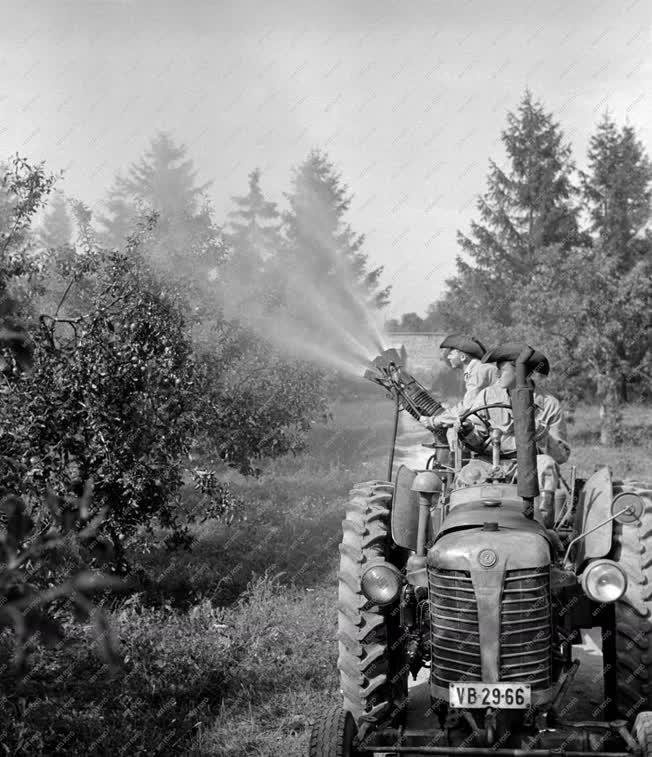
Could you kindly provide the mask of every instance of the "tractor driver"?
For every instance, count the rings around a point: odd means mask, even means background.
[[[541,493],[556,491],[559,483],[558,465],[567,461],[571,451],[567,438],[566,427],[562,407],[558,399],[537,387],[535,382],[537,375],[546,376],[550,373],[548,359],[539,351],[535,351],[528,365],[530,378],[534,385],[535,427],[535,439],[537,447],[537,467]],[[483,363],[497,363],[499,375],[497,383],[481,391],[473,401],[472,408],[495,403],[511,404],[509,390],[516,386],[516,360],[524,345],[516,343],[507,343],[489,350],[483,357]],[[479,411],[491,424],[492,428],[499,428],[503,433],[501,440],[501,453],[508,457],[515,457],[516,448],[511,411],[502,407]],[[467,419],[473,423],[473,429],[463,437],[475,444],[486,444],[487,455],[491,455],[491,449],[486,430],[477,416],[471,416]]]
[[[458,419],[460,414],[468,410],[478,394],[483,390],[496,382],[498,375],[496,367],[493,363],[481,362],[486,350],[480,341],[471,336],[460,334],[453,334],[446,337],[440,345],[445,357],[453,369],[462,370],[465,384],[465,393],[461,401],[451,408],[447,408],[445,412],[434,416],[421,416],[419,422],[431,430],[439,426],[452,426]]]

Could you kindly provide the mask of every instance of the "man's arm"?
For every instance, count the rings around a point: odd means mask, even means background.
[[[469,367],[468,373],[465,379],[465,393],[462,400],[446,411],[430,420],[430,426],[443,425],[451,425],[457,421],[462,414],[472,408],[476,399],[482,391],[497,381],[497,370],[494,364],[484,364],[476,360]],[[479,406],[487,403],[482,401]]]

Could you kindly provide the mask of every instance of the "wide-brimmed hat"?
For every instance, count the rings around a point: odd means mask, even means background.
[[[510,342],[499,345],[492,348],[485,353],[481,359],[483,363],[515,362],[522,351],[527,346],[523,343],[515,342]],[[536,372],[545,376],[549,375],[550,369],[549,361],[543,353],[536,349],[527,364],[527,366],[530,372]]]
[[[464,334],[452,334],[445,338],[439,346],[443,349],[456,349],[479,359],[481,359],[486,352],[486,349],[482,343],[474,337]]]

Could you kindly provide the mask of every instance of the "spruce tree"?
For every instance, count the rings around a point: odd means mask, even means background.
[[[225,230],[225,240],[231,248],[230,258],[224,269],[224,276],[243,284],[248,283],[253,285],[259,280],[265,263],[277,253],[280,246],[280,226],[281,220],[276,203],[266,200],[260,185],[260,170],[256,169],[249,174],[248,194],[241,196],[233,196],[232,199],[237,207],[228,214]]]
[[[284,256],[286,264],[299,271],[305,280],[324,290],[334,293],[341,289],[344,282],[360,297],[373,307],[381,308],[388,303],[390,287],[380,288],[381,267],[369,268],[367,255],[362,251],[364,235],[355,233],[345,218],[352,202],[348,190],[325,153],[314,149],[294,172],[291,192],[286,195],[290,208],[283,216],[285,237]]]
[[[606,113],[590,141],[588,156],[589,160],[589,171],[582,175],[582,190],[590,218],[590,229],[595,241],[600,243],[603,252],[616,262],[619,270],[626,272],[643,256],[650,253],[649,235],[643,233],[650,216],[652,166],[643,147],[631,126],[626,125],[620,130],[611,118]]]
[[[559,126],[527,90],[516,112],[507,114],[507,128],[500,134],[507,156],[505,169],[491,160],[486,193],[478,199],[479,220],[472,222],[469,236],[458,231],[458,242],[467,259],[457,257],[458,274],[449,282],[449,289],[439,309],[449,326],[477,332],[483,323],[486,335],[504,331],[520,316],[513,307],[515,292],[527,283],[538,265],[545,262],[545,249],[555,244],[567,251],[582,241],[578,231],[578,215],[571,178],[573,168],[570,145],[565,142]]]
[[[156,220],[153,230],[142,246],[146,255],[161,271],[201,288],[207,286],[207,276],[224,257],[224,247],[220,231],[213,221],[212,212],[205,193],[210,183],[198,184],[196,171],[185,147],[174,143],[168,134],[160,132],[153,138],[142,158],[130,166],[125,174],[117,177],[105,203],[106,212],[98,217],[101,227],[101,241],[109,246],[123,247],[126,240],[143,226],[143,219],[152,213]]]
[[[49,211],[45,216],[39,232],[39,238],[42,245],[47,248],[57,248],[62,246],[71,244],[73,239],[73,224],[67,206],[66,199],[62,191],[55,191],[52,195],[49,205],[50,205]]]
[[[529,284],[519,294],[518,303],[524,316],[520,336],[537,343],[552,359],[556,376],[561,377],[559,391],[571,389],[578,397],[594,391],[601,409],[601,443],[611,447],[620,436],[622,403],[628,399],[628,389],[633,386],[641,393],[649,392],[652,361],[650,338],[652,303],[652,237],[647,229],[651,213],[652,167],[643,147],[631,127],[618,128],[610,118],[604,118],[590,141],[587,172],[582,176],[582,193],[589,220],[590,246],[581,246],[568,251],[558,245],[547,248],[546,265],[539,265]]]
[[[627,399],[629,384],[650,388],[650,337],[652,302],[652,235],[648,228],[651,216],[652,180],[652,166],[644,148],[631,127],[627,125],[619,129],[606,114],[589,144],[589,170],[583,177],[583,194],[590,214],[593,251],[589,277],[586,271],[579,272],[584,286],[590,281],[590,288],[586,293],[590,314],[583,343],[583,349],[592,366],[602,410],[602,443],[611,444],[618,439],[622,401]]]

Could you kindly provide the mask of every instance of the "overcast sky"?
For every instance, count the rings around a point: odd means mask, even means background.
[[[516,107],[527,86],[560,121],[580,166],[584,163],[587,141],[602,113],[608,109],[618,122],[635,126],[648,149],[652,151],[652,6],[648,1],[434,0],[300,0],[201,2],[196,0],[3,2],[0,32],[0,157],[18,152],[32,160],[46,160],[52,170],[66,170],[61,189],[93,206],[101,200],[115,173],[140,156],[156,130],[166,130],[187,147],[204,181],[213,180],[210,192],[219,222],[230,208],[229,196],[246,192],[248,172],[258,165],[267,196],[282,204],[292,167],[303,160],[312,146],[326,149],[354,195],[349,219],[355,230],[366,234],[366,250],[372,263],[385,265],[385,282],[394,285],[390,316],[413,310],[424,313],[455,269],[456,229],[466,229],[475,211],[475,198],[484,190],[489,158],[504,160],[500,137],[507,111]]]

